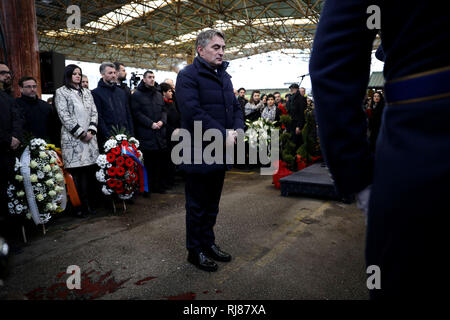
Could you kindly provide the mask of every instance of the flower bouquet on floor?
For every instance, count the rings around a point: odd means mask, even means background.
[[[117,195],[118,199],[125,200],[131,199],[136,191],[144,192],[148,190],[147,174],[143,165],[143,154],[138,150],[139,146],[139,141],[133,137],[120,133],[106,141],[104,145],[104,153],[99,156],[97,160],[97,164],[101,169],[95,173],[97,180],[103,184],[102,191],[105,195]]]
[[[7,193],[9,200],[8,204],[9,214],[24,215],[29,219],[33,219],[36,225],[41,224],[43,225],[51,219],[52,214],[63,211],[66,206],[67,197],[64,180],[63,172],[61,168],[62,164],[56,152],[42,139],[32,139],[21,155],[20,160],[16,158],[16,163],[14,168],[15,176],[8,186]]]

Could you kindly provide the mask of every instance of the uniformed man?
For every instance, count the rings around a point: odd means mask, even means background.
[[[314,41],[310,69],[321,142],[324,154],[338,191],[343,194],[356,194],[361,208],[368,206],[366,261],[369,272],[368,285],[372,298],[419,298],[442,297],[438,289],[445,287],[448,281],[447,270],[442,261],[448,249],[447,224],[450,211],[450,125],[450,53],[445,47],[450,41],[450,14],[445,10],[439,10],[434,2],[415,1],[396,1],[328,0],[324,4]],[[385,92],[386,102],[375,157],[370,151],[366,133],[367,125],[361,105],[367,88],[374,40],[377,32],[377,18],[380,23],[385,64],[384,73],[386,80]]]

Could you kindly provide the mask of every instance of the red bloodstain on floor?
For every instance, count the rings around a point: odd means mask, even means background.
[[[137,285],[141,285],[145,284],[145,282],[155,279],[157,277],[149,277],[145,278],[136,282],[135,284]]]
[[[97,299],[104,296],[104,295],[113,293],[120,289],[122,285],[131,279],[131,278],[119,281],[116,281],[112,275],[112,271],[109,271],[99,277],[93,278],[89,276],[97,271],[91,270],[92,271],[81,273],[81,289],[68,290],[66,282],[53,284],[47,288],[40,287],[31,291],[24,295],[30,300],[90,300]],[[61,273],[57,275],[58,280],[62,277]]]
[[[192,292],[188,292],[177,296],[173,296],[165,297],[169,300],[195,300],[196,294]]]

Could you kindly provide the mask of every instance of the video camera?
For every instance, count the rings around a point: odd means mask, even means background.
[[[141,79],[140,75],[136,73],[132,72],[131,74],[130,83],[130,89],[131,89],[138,86],[139,82]]]

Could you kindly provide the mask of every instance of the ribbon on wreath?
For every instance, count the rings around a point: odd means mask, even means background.
[[[47,144],[46,148],[51,155],[56,159],[56,166],[57,164],[61,171],[61,173],[64,176],[64,169],[61,152],[61,149],[52,144]],[[56,211],[58,212],[62,212],[66,209],[67,203],[67,194],[65,186],[65,177],[64,181],[58,184],[63,188],[63,189],[59,207]],[[73,183],[73,180],[71,176],[72,181]]]
[[[73,179],[72,175],[65,169],[63,164],[62,157],[61,149],[52,144],[48,144],[46,148],[55,151],[57,155],[57,163],[58,165],[61,169],[63,173],[64,178],[67,189],[67,194],[73,206],[76,207],[80,206],[81,204],[74,180]],[[61,205],[61,209],[65,210],[65,204],[63,209]]]
[[[139,176],[140,188],[140,192],[148,192],[148,183],[147,172],[145,166],[142,164],[137,155],[137,152],[131,149],[127,146],[122,145],[122,152],[123,154],[128,156],[135,160],[139,167]]]
[[[24,188],[29,209],[33,220],[36,225],[45,224],[48,220],[45,216],[40,214],[36,201],[31,181],[31,175],[30,164],[31,158],[30,149],[28,145],[20,157],[20,162],[21,166],[20,168],[20,172],[23,177]]]

